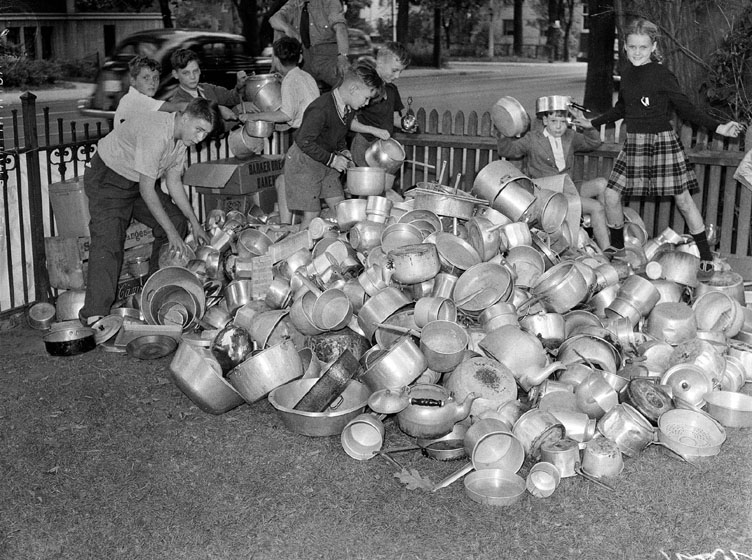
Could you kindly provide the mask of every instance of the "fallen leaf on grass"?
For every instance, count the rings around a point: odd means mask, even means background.
[[[59,470],[59,466],[55,466],[49,469],[50,470],[45,471],[45,474],[53,474],[51,475],[57,474]]]
[[[434,485],[430,480],[430,479],[422,477],[416,469],[411,469],[403,468],[401,472],[394,474],[394,477],[399,479],[402,484],[406,485],[408,490],[422,489],[424,490],[431,491]]]

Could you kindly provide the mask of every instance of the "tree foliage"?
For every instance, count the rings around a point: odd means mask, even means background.
[[[159,11],[159,4],[154,0],[75,0],[75,7],[76,11],[85,12],[95,12],[99,11],[110,12],[130,12]]]
[[[711,71],[707,80],[703,85],[703,89],[709,104],[723,115],[739,121],[749,122],[752,118],[752,5],[731,22],[732,27],[730,32],[718,48],[712,55],[710,61],[710,67]]]

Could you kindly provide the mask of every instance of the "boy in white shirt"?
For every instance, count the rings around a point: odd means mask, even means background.
[[[129,115],[152,111],[175,112],[184,110],[187,103],[181,102],[176,103],[154,99],[160,81],[161,65],[156,60],[143,56],[136,56],[129,62],[130,86],[129,90],[120,100],[113,119],[115,128],[124,121]]]
[[[288,128],[296,129],[300,127],[305,110],[311,102],[319,96],[319,91],[315,78],[297,66],[302,58],[302,44],[296,39],[285,35],[273,43],[273,66],[278,68],[283,77],[281,84],[281,106],[279,110],[253,113],[247,113],[239,115],[240,120],[244,122],[254,120],[269,121],[284,125]],[[292,216],[286,204],[286,198],[284,176],[280,174],[275,182],[281,223],[290,224]]]

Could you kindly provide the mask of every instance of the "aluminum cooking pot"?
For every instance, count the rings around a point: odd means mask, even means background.
[[[280,109],[282,100],[281,93],[281,77],[277,74],[260,74],[258,75],[252,75],[247,78],[245,89],[245,98],[256,106],[261,112],[273,112]]]
[[[347,169],[346,180],[347,187],[350,193],[355,196],[370,196],[381,195],[385,189],[386,173],[383,168],[373,167],[352,167]]]
[[[560,95],[554,95],[548,96],[539,97],[536,101],[536,114],[554,111],[568,111],[572,105],[571,97]]]
[[[436,247],[433,243],[419,243],[399,247],[389,251],[388,256],[387,266],[392,272],[393,279],[404,284],[416,284],[433,278],[440,272],[441,264]]]
[[[498,160],[488,164],[479,172],[474,181],[472,191],[476,195],[488,201],[493,209],[498,211],[514,222],[529,219],[527,215],[529,210],[535,201],[534,182],[511,163],[505,160]]]
[[[245,132],[250,136],[256,138],[267,138],[273,134],[275,129],[275,123],[271,121],[257,120],[249,120],[244,125]]]
[[[405,159],[405,152],[403,147],[396,139],[390,138],[386,140],[379,139],[372,143],[365,151],[365,159],[369,167],[376,167],[384,169],[388,173],[393,174],[398,171]]]
[[[530,128],[530,118],[521,103],[513,97],[509,96],[504,96],[499,99],[491,109],[491,116],[495,126],[505,137],[520,137]]]
[[[589,291],[587,283],[581,271],[576,265],[574,261],[563,261],[548,269],[535,283],[531,288],[531,292],[543,305],[549,311],[560,313],[565,313],[587,298]]]
[[[387,350],[381,350],[372,361],[368,362],[368,368],[360,379],[374,392],[385,389],[397,389],[411,384],[425,371],[427,364],[426,358],[410,336],[403,336]]]

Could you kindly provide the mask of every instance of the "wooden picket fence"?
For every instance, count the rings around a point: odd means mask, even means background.
[[[716,225],[720,233],[717,250],[747,277],[752,277],[750,226],[752,219],[752,192],[732,177],[744,154],[742,147],[743,139],[729,139],[715,135],[709,136],[706,130],[680,123],[677,118],[676,129],[695,170],[700,188],[693,196],[707,223]],[[481,116],[471,111],[466,117],[462,111],[453,114],[448,111],[440,114],[434,109],[428,114],[421,108],[416,114],[419,130],[417,134],[395,133],[395,138],[405,146],[407,162],[403,167],[397,183],[404,190],[418,182],[436,180],[443,162],[447,163],[447,171],[443,183],[454,186],[459,173],[460,188],[469,192],[479,171],[491,161],[497,159],[495,129],[488,111]],[[623,132],[620,126],[609,125],[601,128],[602,146],[595,151],[577,154],[573,176],[574,180],[608,177],[623,143]],[[656,236],[668,226],[680,233],[687,233],[684,221],[670,196],[654,199],[634,199],[625,201],[629,207],[634,208],[644,220],[649,236]]]

